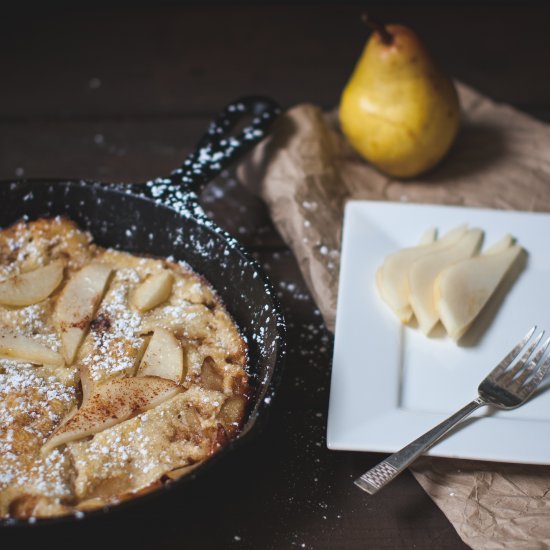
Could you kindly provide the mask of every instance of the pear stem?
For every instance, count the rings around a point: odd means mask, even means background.
[[[387,30],[385,26],[378,21],[374,20],[366,12],[362,14],[362,18],[363,22],[373,30],[379,34],[382,42],[387,45],[392,44],[394,39],[393,35]]]

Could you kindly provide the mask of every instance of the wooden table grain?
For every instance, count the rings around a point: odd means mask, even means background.
[[[362,48],[367,33],[359,21],[360,7],[339,5],[179,6],[174,4],[97,7],[87,1],[87,8],[22,10],[0,20],[0,178],[65,176],[112,181],[142,181],[171,172],[192,148],[213,115],[231,99],[253,93],[269,94],[286,107],[305,101],[333,108]],[[252,442],[216,467],[203,483],[154,502],[154,506],[136,506],[131,517],[107,516],[58,528],[28,529],[0,533],[3,547],[40,547],[47,543],[79,549],[83,540],[89,545],[110,547],[116,540],[127,548],[330,549],[383,549],[466,548],[448,521],[407,472],[376,497],[368,497],[353,486],[352,480],[383,457],[377,454],[328,451],[325,438],[331,362],[332,341],[306,288],[291,253],[272,226],[264,205],[230,176],[210,184],[201,200],[216,221],[240,239],[263,264],[279,293],[288,322],[289,356],[268,428]],[[548,7],[518,3],[501,6],[456,5],[378,8],[375,13],[383,20],[409,24],[421,34],[442,64],[455,76],[497,100],[507,102],[550,122],[550,79],[547,68],[550,43]]]

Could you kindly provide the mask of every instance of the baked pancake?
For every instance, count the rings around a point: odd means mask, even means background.
[[[65,218],[21,222],[0,232],[0,516],[22,518],[55,516],[88,510],[135,496],[186,473],[218,450],[239,431],[244,416],[249,386],[246,369],[247,349],[237,327],[209,284],[185,265],[171,260],[137,256],[95,245],[90,235]]]

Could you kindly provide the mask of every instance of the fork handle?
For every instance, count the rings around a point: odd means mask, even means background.
[[[435,444],[438,440],[458,423],[462,420],[470,415],[480,407],[487,404],[481,397],[478,397],[448,418],[424,434],[371,469],[355,480],[356,485],[371,495],[377,492],[395,478],[421,455]]]

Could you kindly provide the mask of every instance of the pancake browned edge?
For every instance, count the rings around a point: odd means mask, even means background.
[[[245,413],[249,385],[246,371],[247,347],[232,319],[208,283],[184,264],[165,259],[141,257],[95,245],[91,236],[63,217],[26,222],[22,221],[0,232],[0,283],[43,267],[60,258],[64,263],[63,281],[48,297],[37,303],[18,307],[0,305],[0,334],[18,334],[66,358],[66,326],[61,322],[60,299],[68,285],[86,265],[111,267],[107,286],[91,318],[81,320],[85,335],[73,361],[63,364],[43,364],[39,359],[25,360],[6,349],[0,350],[0,471],[0,517],[29,518],[77,514],[142,494],[191,471],[238,433]],[[171,381],[155,376],[146,376],[142,359],[156,330],[182,348],[181,379]],[[168,298],[149,310],[140,310],[131,304],[137,288],[158,273],[165,273],[173,282]]]

